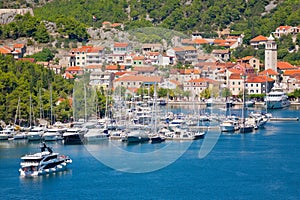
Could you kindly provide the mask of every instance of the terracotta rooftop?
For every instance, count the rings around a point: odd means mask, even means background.
[[[292,69],[296,69],[296,67],[287,62],[277,62],[277,67],[281,70]]]
[[[259,75],[266,75],[264,76],[269,75],[277,75],[280,73],[273,71],[275,70],[270,69],[266,69],[268,70],[265,70],[259,73]]]
[[[83,69],[79,66],[71,66],[67,68],[66,71],[82,71]]]
[[[118,65],[108,65],[104,68],[107,70],[125,70],[125,66],[124,65],[120,65],[118,68]]]
[[[284,71],[283,75],[288,76],[299,74],[300,74],[300,69],[297,69],[293,70],[288,70]]]
[[[261,35],[258,36],[250,40],[250,42],[254,42],[267,41],[268,40],[267,37],[265,37]]]
[[[115,42],[114,45],[114,47],[127,47],[130,45],[127,43],[121,43]]]
[[[26,44],[14,44],[14,48],[23,48],[25,45]]]
[[[129,75],[130,76],[123,76],[115,80],[115,82],[122,81],[134,81],[149,82],[155,82],[160,83],[162,81],[162,77],[156,76],[145,76],[137,75],[133,76]]]
[[[287,30],[293,27],[291,26],[285,25],[287,26],[280,26],[275,29],[278,30]]]
[[[216,83],[218,82],[212,79],[206,78],[201,78],[197,79],[193,79],[188,81],[189,82],[195,83],[193,82],[197,83],[195,82],[202,83],[206,83],[204,82],[212,83]]]
[[[208,44],[209,42],[207,40],[203,39],[194,39],[194,43],[197,44]]]

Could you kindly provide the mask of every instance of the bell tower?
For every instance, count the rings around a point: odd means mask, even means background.
[[[265,49],[265,70],[269,69],[273,69],[276,73],[277,71],[277,45],[273,36],[271,34],[268,38],[268,41],[266,42]]]

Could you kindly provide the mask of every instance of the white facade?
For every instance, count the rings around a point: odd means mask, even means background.
[[[277,72],[277,45],[273,37],[270,35],[267,42],[265,46],[265,70],[270,69],[275,70],[273,71]]]

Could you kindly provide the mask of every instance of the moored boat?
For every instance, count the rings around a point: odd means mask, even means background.
[[[265,98],[265,102],[267,109],[279,109],[283,108],[288,107],[290,106],[290,102],[288,99],[288,97],[281,87],[277,86],[274,86],[271,91],[267,94]]]
[[[54,153],[53,150],[44,143],[42,143],[41,147],[40,145],[41,152],[36,153],[32,154],[28,154],[21,157],[21,164],[20,162],[21,167],[19,170],[21,176],[30,177],[37,176],[45,174],[54,173],[60,171],[62,171],[66,169],[68,164],[72,163],[72,161],[69,157],[64,155],[60,155],[59,153]]]

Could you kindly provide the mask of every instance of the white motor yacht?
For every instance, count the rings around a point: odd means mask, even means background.
[[[69,157],[64,155],[60,155],[59,153],[54,153],[50,147],[49,147],[44,143],[43,143],[40,148],[41,148],[41,152],[25,155],[21,157],[21,164],[20,162],[21,167],[19,170],[21,176],[30,177],[42,175],[56,172],[65,170],[66,169],[68,164],[72,163],[72,161]]]

